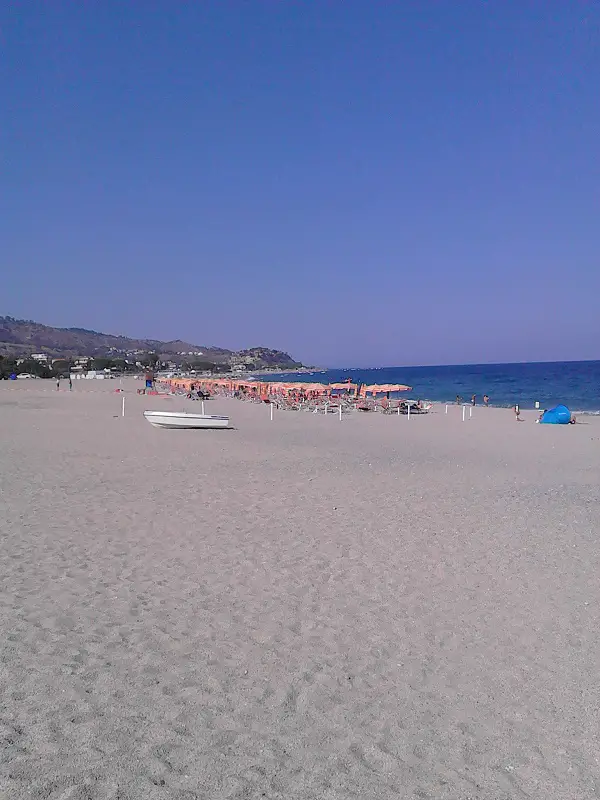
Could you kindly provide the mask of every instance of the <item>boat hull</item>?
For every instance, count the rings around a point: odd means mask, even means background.
[[[155,427],[169,429],[220,429],[229,427],[229,417],[214,415],[207,415],[184,412],[144,411],[144,416],[147,421]]]

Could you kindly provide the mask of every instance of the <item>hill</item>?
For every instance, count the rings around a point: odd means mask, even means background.
[[[80,328],[58,328],[27,320],[21,320],[8,316],[0,317],[0,355],[23,358],[35,353],[44,353],[53,358],[97,357],[130,358],[150,353],[155,354],[162,360],[177,363],[192,359],[224,365],[241,366],[253,369],[270,367],[279,368],[292,368],[298,365],[290,355],[282,351],[259,347],[237,352],[222,348],[195,344],[181,340],[165,341],[149,339],[138,339]]]

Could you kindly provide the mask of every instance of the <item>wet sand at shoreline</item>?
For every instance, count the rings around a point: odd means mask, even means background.
[[[279,411],[271,424],[267,407],[218,398],[207,403],[207,413],[230,413],[234,431],[167,431],[154,429],[141,417],[143,408],[199,409],[199,402],[135,395],[136,381],[126,383],[126,418],[113,382],[76,382],[71,394],[45,381],[0,382],[1,630],[0,799],[167,798],[442,798],[584,800],[600,795],[597,670],[599,661],[600,418],[586,418],[577,426],[538,426],[532,411],[518,424],[509,410],[476,408],[472,420],[461,423],[459,407],[411,418],[353,413],[339,422],[336,417]]]

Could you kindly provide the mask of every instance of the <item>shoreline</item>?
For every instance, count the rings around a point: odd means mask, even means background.
[[[144,380],[144,372],[137,375],[113,376],[109,378],[88,380],[82,379],[75,381],[73,385],[94,383],[99,384],[104,382],[109,383],[120,380],[124,382]],[[257,371],[247,374],[238,374],[226,373],[213,376],[215,378],[237,380],[251,380],[255,377],[266,377],[274,374],[268,371],[262,372]],[[56,378],[44,378],[37,377],[33,378],[0,381],[0,389],[4,383],[21,386],[28,384],[40,382],[55,385]],[[499,404],[491,402],[487,407],[479,402],[474,406],[469,401],[464,401],[459,405],[479,409],[490,408],[506,410],[514,409],[514,404]],[[600,416],[600,408],[594,408],[580,409],[575,406],[571,407],[569,403],[565,403],[574,416]],[[436,405],[445,406],[457,406],[455,399],[443,400],[425,394],[419,398],[424,402],[430,402]],[[392,400],[404,399],[417,400],[415,392],[405,392],[401,393],[392,393]],[[539,410],[519,403],[522,412],[527,411],[533,411],[537,413],[552,408],[552,405],[540,406]],[[288,373],[278,372],[277,375],[303,375],[315,373],[300,373],[294,370]],[[273,380],[272,383],[282,383],[286,381]],[[165,380],[157,376],[157,382]],[[188,379],[196,377],[188,375]],[[205,379],[198,376],[198,380]],[[305,382],[300,379],[299,383]]]

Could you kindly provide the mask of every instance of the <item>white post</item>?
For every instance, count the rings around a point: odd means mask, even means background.
[[[274,407],[273,403],[270,403],[270,420],[273,421],[274,417],[274,410],[273,412]]]
[[[326,402],[325,405],[324,409],[325,415],[327,414],[328,410],[329,403]]]
[[[122,398],[122,417],[125,417],[125,395],[123,395]]]
[[[472,405],[469,409],[469,418],[472,418]]]
[[[462,420],[464,423],[466,414],[466,409],[464,405],[463,404],[462,411]]]
[[[201,402],[201,412],[204,417],[205,414],[205,404],[203,399]]]
[[[397,415],[400,416],[401,410],[401,402],[399,399],[398,402]]]
[[[446,403],[445,408],[445,413],[447,416],[448,412],[448,406]]]
[[[339,409],[339,420],[342,421],[342,407],[340,404]]]
[[[409,402],[407,405],[407,420],[410,420],[410,410],[411,406]]]

